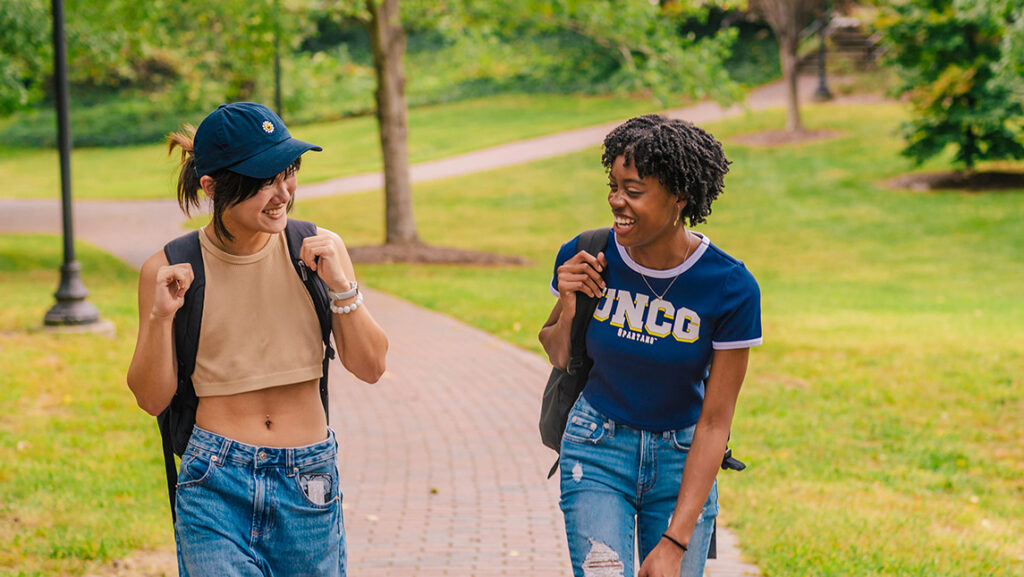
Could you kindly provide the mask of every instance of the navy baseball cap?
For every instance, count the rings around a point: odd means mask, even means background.
[[[265,106],[249,101],[221,105],[204,119],[195,133],[193,146],[196,172],[200,178],[225,168],[242,175],[260,179],[271,178],[282,172],[304,153],[310,150],[322,151],[322,147],[293,138],[278,115]]]

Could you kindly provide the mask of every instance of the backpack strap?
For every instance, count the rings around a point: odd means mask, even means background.
[[[576,310],[570,330],[570,352],[566,372],[570,375],[579,377],[573,381],[577,389],[569,392],[573,399],[578,398],[586,383],[587,376],[593,363],[586,350],[586,332],[599,300],[577,291],[576,300]],[[577,250],[585,251],[595,257],[606,249],[610,228],[603,227],[582,232],[577,242]],[[559,458],[557,457],[548,474],[548,478],[552,477],[558,468]]]
[[[196,230],[173,240],[164,246],[164,252],[169,264],[190,263],[193,274],[193,281],[184,296],[184,304],[175,315],[174,328],[175,352],[177,360],[178,394],[190,391],[194,397],[194,389],[191,385],[191,377],[194,371],[197,354],[205,292],[205,272],[199,238],[200,231]]]
[[[169,405],[157,418],[161,434],[172,519],[176,519],[175,506],[177,473],[174,458],[174,454],[183,455],[185,446],[175,446],[175,439],[171,429],[171,423],[177,417],[173,413],[176,406],[190,406],[193,416],[198,403],[191,379],[195,367],[205,291],[205,274],[198,230],[174,239],[164,246],[164,253],[169,264],[189,263],[193,272],[193,281],[185,294],[183,306],[176,313],[174,323],[174,340],[177,363],[177,387],[174,398]]]
[[[586,377],[593,363],[586,350],[586,331],[597,306],[599,299],[587,296],[578,291],[576,301],[576,311],[570,331],[570,354],[566,372],[572,375],[579,373]],[[606,249],[610,228],[604,227],[586,231],[580,235],[576,248],[594,256]]]
[[[289,253],[292,263],[311,297],[320,323],[322,337],[325,347],[325,352],[322,364],[322,375],[319,385],[319,391],[326,418],[329,424],[329,398],[328,379],[329,363],[335,356],[335,351],[331,344],[332,324],[332,316],[327,286],[319,276],[308,268],[300,256],[303,239],[317,234],[317,226],[310,222],[289,218],[288,223],[285,229]]]

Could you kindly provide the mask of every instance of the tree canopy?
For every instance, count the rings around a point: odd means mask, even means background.
[[[31,0],[5,0],[0,6],[0,30],[4,31],[0,36],[0,116],[27,105],[41,96],[44,71],[50,68],[44,64],[49,53],[48,15],[42,3]]]
[[[223,0],[216,2],[173,2],[169,0],[80,0],[68,4],[66,18],[70,79],[78,97],[91,90],[100,98],[114,90],[135,90],[174,108],[202,110],[218,102],[249,98],[267,100],[271,87],[274,40],[279,37],[286,61],[288,97],[293,99],[292,109],[300,108],[323,91],[323,83],[354,83],[351,88],[368,91],[372,64],[365,32],[356,22],[365,15],[364,2],[316,0]],[[510,82],[543,90],[575,90],[592,85],[597,92],[649,93],[665,101],[680,96],[712,96],[727,103],[741,94],[723,66],[735,34],[729,30],[699,37],[681,31],[684,21],[706,18],[709,3],[686,1],[602,0],[512,0],[498,3],[487,0],[401,0],[403,24],[410,34],[410,50],[444,49],[444,58],[412,70],[413,87],[430,85],[436,67],[436,82],[451,84]],[[43,0],[5,0],[0,6],[0,116],[33,105],[47,94],[51,74],[49,1]]]
[[[1024,127],[1024,64],[1024,13],[1019,0],[904,0],[891,6],[881,23],[887,50],[887,62],[899,70],[899,92],[908,94],[913,108],[913,119],[902,126],[907,145],[903,152],[919,163],[939,154],[951,144],[956,150],[955,161],[971,171],[978,161],[989,159],[1024,158],[1022,131]]]

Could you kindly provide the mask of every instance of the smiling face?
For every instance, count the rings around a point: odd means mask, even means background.
[[[249,236],[261,233],[275,234],[283,231],[287,223],[287,209],[297,187],[296,171],[285,171],[280,174],[270,183],[260,188],[256,194],[249,198],[231,206],[224,211],[224,225],[233,236]]]
[[[675,220],[686,203],[675,195],[668,192],[655,176],[640,177],[634,164],[626,166],[625,157],[620,155],[615,159],[609,174],[609,192],[608,201],[614,215],[614,228],[619,244],[629,249],[653,248],[659,245],[671,246],[682,227]]]

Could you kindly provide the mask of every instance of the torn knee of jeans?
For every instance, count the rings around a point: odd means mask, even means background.
[[[584,577],[623,577],[624,573],[624,565],[616,551],[604,543],[591,539],[591,548],[586,557],[582,566]]]
[[[575,482],[580,482],[583,476],[583,469],[581,463],[577,462],[574,466],[572,470],[572,477]]]

